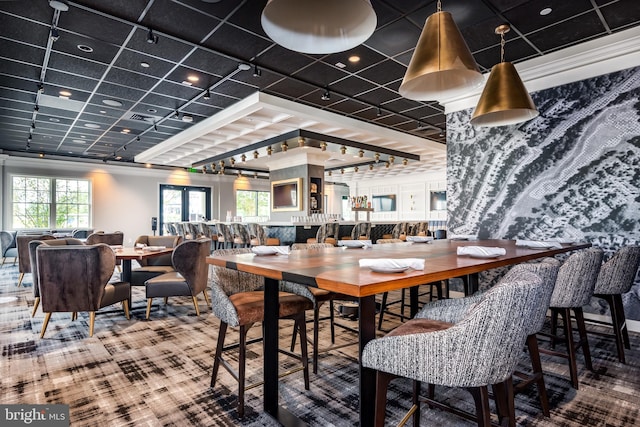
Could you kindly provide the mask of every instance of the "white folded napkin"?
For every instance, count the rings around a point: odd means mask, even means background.
[[[285,255],[289,255],[290,251],[289,246],[269,246],[259,245],[257,246],[253,246],[251,249],[252,252],[257,255],[271,255],[276,254]]]
[[[496,247],[472,246],[462,246],[457,248],[457,255],[466,255],[480,257],[488,257],[501,256],[506,254],[506,250],[504,248]]]
[[[478,240],[478,237],[475,235],[470,234],[466,235],[462,234],[449,234],[449,239],[452,240]]]
[[[431,236],[407,236],[405,241],[420,243],[432,241],[435,239]]]
[[[369,247],[369,248],[373,246],[371,240],[339,240],[338,242],[338,246],[352,247],[360,247],[365,248]]]
[[[369,268],[374,267],[383,269],[406,268],[408,267],[417,270],[424,270],[424,266],[425,260],[417,258],[409,258],[391,259],[380,258],[376,259],[360,259],[359,264],[361,268]]]
[[[516,246],[522,246],[530,248],[560,248],[562,247],[558,242],[548,241],[523,240],[517,239],[516,242]]]
[[[166,249],[166,246],[146,246],[142,248],[144,250],[142,251],[149,252],[158,251]]]

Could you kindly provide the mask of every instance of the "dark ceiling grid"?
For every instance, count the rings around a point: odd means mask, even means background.
[[[192,125],[172,118],[175,106],[199,120],[227,107],[253,91],[258,90],[418,136],[427,135],[415,130],[420,125],[444,126],[442,107],[434,102],[417,102],[400,98],[397,90],[426,17],[435,11],[435,0],[371,0],[379,19],[377,29],[368,41],[348,52],[328,55],[304,55],[281,48],[266,37],[258,21],[266,0],[221,1],[215,4],[199,0],[172,0],[126,1],[79,0],[70,4],[70,10],[61,14],[60,39],[53,45],[46,77],[47,95],[56,96],[59,89],[74,89],[74,100],[88,98],[83,113],[75,115],[76,126],[68,127],[70,111],[42,105],[37,117],[36,141],[43,147],[50,147],[64,132],[69,140],[101,134],[81,126],[89,121],[111,125],[112,132],[102,132],[102,138],[110,144],[120,141],[136,142],[136,136],[119,133],[125,127],[137,130],[141,124],[127,120],[130,113],[164,117],[156,132],[150,124],[145,138],[126,153],[132,157],[148,146],[173,135]],[[553,13],[547,16],[537,14],[544,5],[535,0],[444,0],[442,9],[451,11],[482,69],[486,71],[499,61],[499,39],[492,31],[501,22],[509,22],[513,29],[507,36],[506,59],[515,63],[637,25],[640,17],[640,3],[636,0],[576,0],[552,3]],[[41,59],[54,13],[45,0],[29,2],[0,1],[0,39],[3,43],[0,61],[0,148],[22,151],[33,113],[38,73],[45,61]],[[168,73],[181,60],[182,66],[201,75],[200,90],[233,73],[206,102],[198,91],[182,88],[178,77],[167,77]],[[236,72],[239,61],[260,65],[262,77],[254,78],[252,71]],[[169,82],[166,88],[175,95],[147,88],[153,79]],[[122,95],[120,108],[107,107],[101,102],[118,92]],[[150,24],[160,37],[161,49],[145,40]],[[94,53],[84,53],[75,48],[80,43],[94,45]],[[360,54],[361,62],[355,65],[345,60],[349,53]],[[320,100],[324,87],[330,87],[332,98],[328,103]],[[122,44],[130,27],[137,29],[127,44]],[[276,89],[297,86],[288,96]],[[151,68],[139,68],[140,61],[150,62]],[[100,85],[106,66],[111,71]],[[109,145],[96,144],[102,153]],[[66,141],[76,150],[79,143]],[[111,63],[118,51],[118,59]]]

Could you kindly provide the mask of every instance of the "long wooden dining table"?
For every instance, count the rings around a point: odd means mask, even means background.
[[[359,355],[367,343],[375,338],[376,294],[407,288],[415,288],[419,285],[462,276],[471,277],[468,293],[477,290],[477,273],[483,271],[589,247],[590,243],[564,244],[556,248],[532,249],[516,245],[514,240],[491,240],[461,241],[443,240],[426,243],[373,245],[373,247],[356,249],[341,247],[329,248],[318,251],[292,251],[289,255],[259,256],[252,253],[223,256],[209,256],[206,263],[263,276],[265,280],[264,363],[264,410],[284,425],[305,425],[295,415],[279,405],[278,386],[278,281],[284,280],[341,293],[359,298]],[[359,365],[359,426],[372,426],[374,422],[375,371]],[[391,274],[374,272],[367,268],[360,268],[358,260],[366,258],[422,258],[426,260],[424,270],[410,270]],[[493,258],[478,258],[457,255],[458,246],[480,246],[504,248],[507,254]]]

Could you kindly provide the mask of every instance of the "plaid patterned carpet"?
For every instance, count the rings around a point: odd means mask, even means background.
[[[128,322],[119,309],[97,315],[94,337],[88,338],[88,313],[81,313],[74,323],[67,314],[53,314],[44,339],[38,339],[43,317],[40,309],[32,319],[33,299],[30,274],[26,276],[23,287],[17,289],[18,267],[5,264],[0,270],[0,344],[2,349],[1,386],[2,403],[69,404],[72,426],[162,426],[166,425],[223,426],[268,426],[277,424],[262,412],[262,387],[247,390],[245,419],[239,420],[235,414],[236,383],[222,368],[215,389],[209,387],[214,347],[219,324],[200,298],[201,317],[197,317],[189,298],[172,298],[166,306],[158,298],[149,321],[144,320],[144,288],[135,288],[133,317]],[[627,426],[640,424],[640,336],[632,334],[632,350],[627,351],[627,365],[618,364],[613,339],[590,335],[590,345],[597,374],[586,371],[579,355],[580,391],[573,390],[570,386],[566,361],[542,356],[552,412],[550,420],[541,417],[536,389],[516,396],[517,424],[523,426]],[[357,426],[358,399],[356,345],[331,349],[321,355],[318,375],[311,374],[311,390],[304,391],[301,371],[283,378],[280,384],[280,402],[312,426]],[[400,420],[410,405],[410,382],[396,379],[390,386],[387,409],[389,425]],[[422,425],[440,426],[445,425],[467,426],[473,423],[438,410],[429,410],[423,405]],[[437,398],[473,412],[472,398],[465,391],[436,389]],[[261,380],[261,344],[252,344],[248,357],[248,383]],[[337,328],[337,346],[356,341],[353,333]],[[282,348],[288,345],[292,328],[290,323],[282,322]],[[321,322],[321,348],[330,342],[328,322]],[[298,367],[297,362],[281,356],[283,368]],[[386,328],[392,328],[397,320],[392,316],[385,316]],[[238,336],[232,329],[228,334],[228,342]],[[258,326],[251,330],[253,337],[261,332]],[[527,359],[525,355],[521,369],[527,371]],[[341,323],[355,324],[346,319],[339,319]]]

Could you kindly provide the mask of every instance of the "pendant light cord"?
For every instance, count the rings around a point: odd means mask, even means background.
[[[440,12],[442,8],[441,7],[441,0],[438,0],[437,3],[437,12]]]
[[[501,36],[500,49],[500,62],[504,62],[505,43],[505,40],[504,33],[501,33],[500,36]]]

